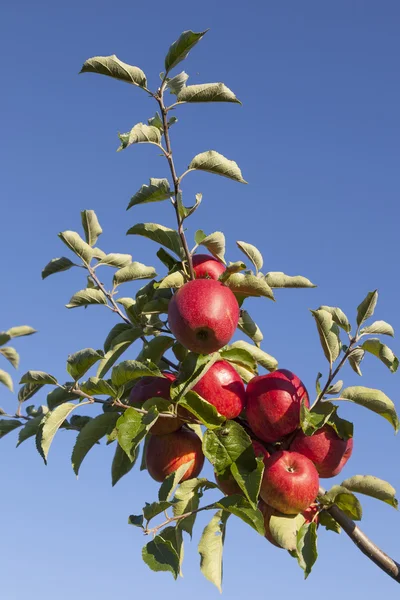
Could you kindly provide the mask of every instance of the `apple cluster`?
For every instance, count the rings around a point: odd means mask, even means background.
[[[300,429],[300,411],[302,403],[309,408],[308,393],[302,381],[291,371],[283,369],[252,378],[246,388],[240,376],[231,363],[222,359],[213,364],[192,389],[211,404],[227,419],[245,418],[251,435],[255,456],[263,458],[264,472],[260,489],[259,508],[263,515],[267,539],[277,545],[270,532],[269,524],[272,515],[295,515],[302,513],[306,522],[319,521],[316,500],[319,490],[319,479],[333,477],[340,472],[352,453],[353,439],[342,440],[330,425],[326,425],[309,437]],[[196,278],[183,285],[173,296],[169,304],[168,317],[169,326],[178,341],[191,352],[207,354],[218,351],[230,341],[237,327],[240,309],[235,294],[219,280],[226,267],[212,256],[202,254],[193,256],[193,265]],[[184,464],[191,463],[183,478],[185,480],[198,476],[204,463],[201,440],[194,431],[184,425],[190,420],[190,414],[179,406],[176,416],[158,419],[150,430],[151,436],[146,448],[146,461],[148,472],[159,483]],[[137,405],[156,397],[170,400],[170,387],[176,376],[166,371],[163,377],[145,377],[138,381],[130,392],[130,405]],[[229,470],[215,475],[217,484],[226,495],[243,493]]]

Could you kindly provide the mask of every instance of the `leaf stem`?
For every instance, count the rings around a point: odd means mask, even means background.
[[[324,387],[318,395],[315,401],[311,406],[309,410],[312,410],[323,398],[330,385],[346,362],[357,340],[354,337],[350,342],[350,344],[341,360],[337,366],[333,371],[331,366],[330,368],[330,372]]]
[[[170,517],[158,526],[149,529],[147,526],[149,522],[148,521],[144,530],[144,534],[147,535],[151,534],[156,535],[159,530],[173,522],[179,521],[192,515],[205,510],[209,510],[215,508],[215,503],[213,503],[204,506],[189,512],[174,517]]]

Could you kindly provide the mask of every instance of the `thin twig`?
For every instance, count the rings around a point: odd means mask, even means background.
[[[192,515],[202,511],[212,509],[215,507],[215,502],[186,513],[174,517],[170,517],[165,521],[159,525],[153,528],[148,529],[148,521],[144,530],[144,534],[147,535],[151,534],[156,535],[159,530],[173,522],[179,521]]]
[[[353,338],[350,343],[350,344],[341,360],[333,372],[330,366],[330,372],[325,385],[321,391],[318,395],[315,401],[311,406],[309,410],[312,410],[323,398],[329,387],[347,360],[357,340]]]

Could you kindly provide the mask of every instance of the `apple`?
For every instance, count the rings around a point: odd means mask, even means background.
[[[300,453],[309,458],[314,464],[321,478],[329,478],[338,475],[352,454],[353,446],[353,437],[343,441],[336,433],[332,427],[325,425],[311,436],[307,436],[302,432],[298,433],[290,446],[290,450]]]
[[[264,518],[265,538],[272,544],[277,547],[281,548],[281,546],[276,542],[271,533],[270,526],[270,520],[272,516],[284,516],[284,515],[264,502],[263,500],[259,500],[258,507]],[[318,510],[318,505],[314,503],[304,511],[302,513],[305,519],[305,523],[310,523],[313,521],[318,524],[318,517],[316,517]]]
[[[288,451],[278,451],[268,458],[265,463],[265,468],[260,491],[260,495],[263,501],[280,512],[287,514],[297,514],[307,509],[316,499],[319,489],[319,476],[315,466],[310,459],[300,453]]]
[[[233,419],[239,416],[245,406],[246,394],[245,388],[242,380],[240,376],[233,366],[228,362],[224,360],[220,360],[212,365],[206,373],[194,387],[193,390],[210,403],[215,406],[219,413],[229,419]]]
[[[205,254],[195,254],[192,258],[193,267],[195,275],[197,279],[204,278],[209,278],[215,280],[217,280],[220,276],[226,269],[226,268],[222,262],[212,256]]]
[[[252,430],[258,437],[266,442],[276,442],[286,435],[293,432],[299,424],[301,402],[304,401],[306,406],[310,405],[307,391],[304,385],[298,377],[290,371],[285,369],[280,369],[269,374],[255,377],[248,383],[246,394],[247,398],[246,409],[247,419]]]
[[[243,491],[242,491],[228,468],[223,474],[219,475],[216,473],[214,473],[215,479],[219,487],[224,494],[228,496],[236,494],[240,494],[243,495]],[[255,440],[252,440],[253,449],[256,457],[262,456],[264,459],[264,464],[271,454],[267,451],[261,443]]]
[[[218,350],[228,343],[236,330],[239,318],[239,308],[237,300],[231,290],[220,282],[210,279],[196,279],[186,283],[175,293],[169,303],[168,314],[169,327],[176,338],[182,345],[194,352],[202,354],[209,354]]]
[[[172,373],[164,372],[164,377],[151,376],[140,378],[131,390],[128,403],[133,406],[138,404],[142,405],[148,399],[159,397],[172,402],[170,396],[170,390],[171,384],[176,378]],[[150,433],[154,435],[164,435],[176,431],[182,426],[182,422],[178,417],[174,418],[168,417],[160,417],[150,429]]]
[[[146,463],[147,469],[151,477],[156,481],[161,482],[170,474],[174,472],[183,464],[193,461],[192,465],[188,469],[181,481],[197,477],[201,471],[204,463],[204,456],[202,450],[202,442],[195,432],[184,429],[179,430],[165,435],[152,435],[150,438],[146,448]]]

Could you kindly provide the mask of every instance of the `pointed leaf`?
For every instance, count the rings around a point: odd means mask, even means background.
[[[262,514],[256,507],[252,507],[247,499],[240,495],[232,495],[223,498],[216,503],[216,507],[220,508],[236,516],[252,527],[258,533],[263,536],[265,535],[264,520]]]
[[[150,409],[147,414],[144,415],[139,413],[133,408],[128,408],[119,418],[117,422],[118,440],[119,444],[132,462],[134,460],[135,452],[138,445],[146,435],[151,427],[157,419],[158,413],[155,408]]]
[[[74,380],[80,379],[93,365],[104,357],[102,351],[89,348],[85,348],[69,356],[67,360],[67,370],[68,372]]]
[[[248,349],[241,347],[236,347],[233,345],[221,350],[220,353],[221,358],[230,362],[235,366],[240,365],[255,373],[257,369],[257,363],[253,355]],[[250,348],[252,346],[249,344]]]
[[[44,416],[43,414],[28,420],[19,432],[17,447],[22,443],[28,439],[36,435],[38,431]]]
[[[230,345],[230,348],[244,349],[251,355],[256,362],[269,371],[275,371],[278,367],[278,363],[276,359],[267,353],[256,346],[241,340],[237,341]]]
[[[157,256],[163,264],[167,267],[169,271],[179,264],[178,261],[162,248],[160,248],[157,252],[156,254]]]
[[[297,535],[297,559],[300,566],[303,569],[306,579],[310,573],[318,557],[317,546],[317,524],[314,522],[310,523],[306,523],[302,526]]]
[[[225,237],[223,233],[218,231],[204,237],[200,242],[195,241],[200,245],[205,246],[214,257],[225,263],[224,254],[225,256]]]
[[[226,527],[226,522],[230,514],[220,509],[204,529],[198,547],[201,559],[200,564],[201,571],[206,578],[217,587],[220,592],[222,592],[222,558]]]
[[[125,323],[118,323],[110,330],[104,343],[104,351],[107,352],[110,350],[120,335],[132,330],[132,325]]]
[[[19,354],[13,347],[7,346],[3,348],[0,348],[0,354],[4,356],[10,363],[13,367],[17,369],[19,364]]]
[[[110,253],[112,254],[108,254],[97,263],[96,267],[99,265],[107,265],[113,267],[121,268],[126,267],[132,263],[132,255],[128,254]]]
[[[111,378],[113,385],[119,387],[137,378],[148,376],[163,376],[157,367],[157,366],[149,361],[145,363],[133,360],[127,360],[120,363],[115,367],[113,369]]]
[[[170,91],[171,94],[178,95],[186,86],[186,82],[190,76],[184,71],[171,78],[168,82],[166,86]]]
[[[205,490],[212,489],[217,489],[218,487],[215,483],[211,482],[204,478],[195,478],[182,482],[177,488],[174,499],[173,510],[174,516],[180,516],[184,514],[193,513],[180,521],[180,528],[188,533],[192,538],[192,531],[197,514],[192,511],[196,511],[199,505],[200,498]]]
[[[142,279],[151,279],[157,276],[155,269],[138,262],[132,262],[131,264],[118,270],[114,275],[113,282],[114,286],[116,286],[126,282]]]
[[[249,337],[253,340],[256,345],[260,344],[263,339],[263,335],[261,331],[257,325],[253,320],[247,311],[242,309],[240,312],[240,315],[238,324],[238,328]]]
[[[270,272],[265,275],[265,279],[271,288],[312,288],[317,287],[310,280],[305,277],[299,275],[295,276],[289,276],[282,272]]]
[[[121,144],[117,150],[120,151],[128,147],[133,144],[142,143],[150,143],[161,144],[161,134],[160,130],[156,127],[147,125],[142,123],[137,123],[128,133],[119,134],[119,138],[121,142]]]
[[[23,424],[22,422],[16,419],[0,419],[0,439],[15,429],[22,426]]]
[[[160,283],[158,289],[165,289],[170,288],[177,289],[181,287],[186,283],[186,279],[182,271],[178,271],[168,274]]]
[[[53,259],[46,265],[42,271],[42,280],[55,273],[56,273],[68,270],[74,266],[78,266],[69,259],[65,257],[62,257]]]
[[[118,481],[125,475],[129,473],[134,466],[136,462],[139,453],[137,448],[133,461],[130,460],[119,444],[117,444],[116,450],[114,456],[111,469],[112,482],[112,486],[115,486]]]
[[[163,531],[161,533],[155,536],[153,540],[146,544],[142,551],[142,557],[144,562],[154,571],[170,571],[176,580],[180,570],[180,559],[171,541],[163,539]]]
[[[71,392],[67,389],[57,387],[50,392],[47,396],[47,404],[50,410],[54,410],[58,406],[66,402],[78,399],[79,397],[75,393]],[[65,388],[69,388],[75,385],[75,382],[69,382],[64,384]]]
[[[359,493],[378,499],[392,506],[397,509],[398,507],[398,501],[395,496],[396,490],[387,482],[374,476],[366,475],[356,475],[344,481],[341,486],[346,488],[352,492]]]
[[[158,494],[158,498],[160,502],[167,501],[171,499],[173,492],[184,476],[189,468],[193,464],[193,460],[179,466],[177,470],[168,475],[161,485]]]
[[[115,363],[118,359],[132,344],[135,341],[143,334],[141,329],[132,327],[131,329],[121,333],[112,341],[110,350],[105,355],[103,359],[99,363],[96,377],[103,378],[109,370]]]
[[[0,370],[0,383],[4,385],[12,392],[13,392],[13,384],[11,376],[5,371],[1,369]]]
[[[1,346],[5,344],[11,340],[11,336],[6,332],[0,332],[0,346]]]
[[[162,179],[151,178],[148,186],[145,183],[136,194],[132,197],[128,206],[127,210],[134,206],[147,203],[163,201],[171,197],[172,194],[168,180],[164,178]]]
[[[206,374],[209,369],[216,361],[220,360],[220,357],[218,353],[214,353],[209,355],[198,355],[191,352],[181,364],[178,379],[171,384],[171,398],[177,402],[194,387],[199,380]]]
[[[359,366],[364,357],[365,353],[365,352],[361,347],[357,347],[350,353],[348,357],[348,361],[352,369],[361,377],[362,373]]]
[[[164,335],[159,335],[146,343],[143,348],[138,357],[138,361],[145,361],[149,359],[155,364],[159,362],[166,351],[171,348],[174,343],[174,338]]]
[[[116,425],[120,415],[118,413],[108,412],[99,415],[90,420],[82,429],[78,435],[72,453],[72,466],[75,473],[78,477],[80,467],[84,459],[93,446],[112,431]]]
[[[207,32],[207,30],[197,33],[189,30],[183,32],[175,42],[171,45],[165,58],[165,67],[166,75],[173,68],[187,57],[189,52],[202,38]]]
[[[141,223],[135,225],[127,231],[127,235],[140,235],[158,243],[164,246],[182,258],[184,257],[184,253],[179,235],[177,231],[158,224],[150,223]]]
[[[148,119],[148,124],[151,126],[157,127],[162,133],[163,131],[163,123],[158,111],[157,111],[154,116]]]
[[[100,290],[87,288],[79,291],[73,295],[69,302],[66,306],[68,308],[72,308],[90,305],[93,304],[107,304],[107,300],[104,294]]]
[[[323,496],[322,500],[325,502],[327,501],[333,503],[337,506],[349,517],[354,520],[361,520],[362,516],[362,507],[357,497],[346,488],[339,485],[334,485],[328,493]]]
[[[330,313],[334,322],[343,330],[348,333],[351,331],[351,326],[347,317],[341,309],[337,307],[333,307],[322,305],[324,306],[320,306],[318,310],[324,310]]]
[[[209,429],[213,429],[219,427],[226,419],[226,417],[222,416],[213,405],[201,397],[195,392],[192,390],[185,393],[184,397],[179,402],[179,406],[185,409],[195,416],[199,421]]]
[[[382,391],[370,388],[359,386],[355,386],[347,388],[341,392],[341,397],[334,400],[347,400],[365,407],[379,414],[391,423],[397,433],[399,426],[399,421],[394,404]]]
[[[394,337],[394,330],[391,325],[384,321],[380,320],[374,322],[370,325],[360,330],[360,335],[375,334],[379,334],[388,335]]]
[[[230,89],[222,83],[207,83],[196,85],[186,86],[182,88],[177,97],[177,102],[187,102],[191,103],[200,102],[229,102],[241,104],[241,103]]]
[[[30,335],[36,333],[36,330],[29,326],[16,326],[18,327],[13,327],[9,329],[6,333],[10,336],[11,340],[13,338]]]
[[[357,325],[361,326],[360,325],[373,315],[377,303],[378,297],[378,292],[377,290],[369,292],[366,297],[363,301],[357,308]]]
[[[256,247],[251,244],[241,241],[237,241],[236,243],[239,248],[250,260],[254,265],[257,271],[261,269],[263,265],[263,258],[261,253]]]
[[[42,371],[29,371],[23,375],[20,381],[20,384],[36,384],[43,385],[48,384],[53,385],[57,385],[57,379],[53,376],[49,374]]]
[[[108,56],[97,56],[86,60],[81,69],[80,73],[90,72],[104,75],[141,87],[146,87],[147,83],[145,74],[141,69],[123,62],[115,55]]]
[[[92,396],[97,395],[106,395],[115,398],[118,396],[116,388],[106,381],[97,377],[90,377],[87,381],[80,384],[80,389],[87,394]]]
[[[219,153],[211,150],[212,151],[207,151],[197,155],[193,158],[188,168],[196,170],[201,170],[229,178],[242,183],[248,183],[243,179],[241,171],[236,162],[228,159]]]
[[[73,231],[65,231],[58,234],[59,237],[69,249],[82,259],[86,264],[90,263],[90,262],[93,257],[93,250],[90,245],[85,242],[79,235],[79,234]]]
[[[331,314],[324,310],[319,309],[311,312],[316,322],[322,348],[327,359],[331,365],[338,358],[341,348],[338,325],[334,322]]]
[[[381,342],[378,338],[370,338],[363,343],[362,346],[363,349],[368,352],[379,358],[389,369],[393,374],[397,371],[399,364],[399,360],[394,354],[392,350],[386,345]]]
[[[261,297],[265,297],[274,300],[274,296],[272,290],[265,280],[250,274],[234,273],[228,276],[223,282],[235,293],[242,294],[246,296]]]
[[[86,241],[89,245],[93,247],[96,243],[98,238],[101,234],[103,230],[100,225],[96,214],[94,210],[85,210],[81,212],[81,218],[82,224],[85,234]]]
[[[305,522],[305,518],[301,513],[297,515],[285,515],[274,511],[269,522],[270,531],[273,538],[280,547],[292,551],[297,549],[297,537],[298,533],[304,524]]]
[[[327,511],[323,510],[319,513],[318,519],[319,517],[319,524],[325,527],[327,531],[332,531],[338,534],[342,533],[341,532],[341,528],[337,522],[335,520]]]
[[[36,438],[38,450],[44,460],[45,464],[47,464],[47,458],[50,447],[55,435],[60,427],[72,412],[74,410],[79,406],[79,404],[65,403],[59,406],[45,416],[43,423],[39,429]]]

